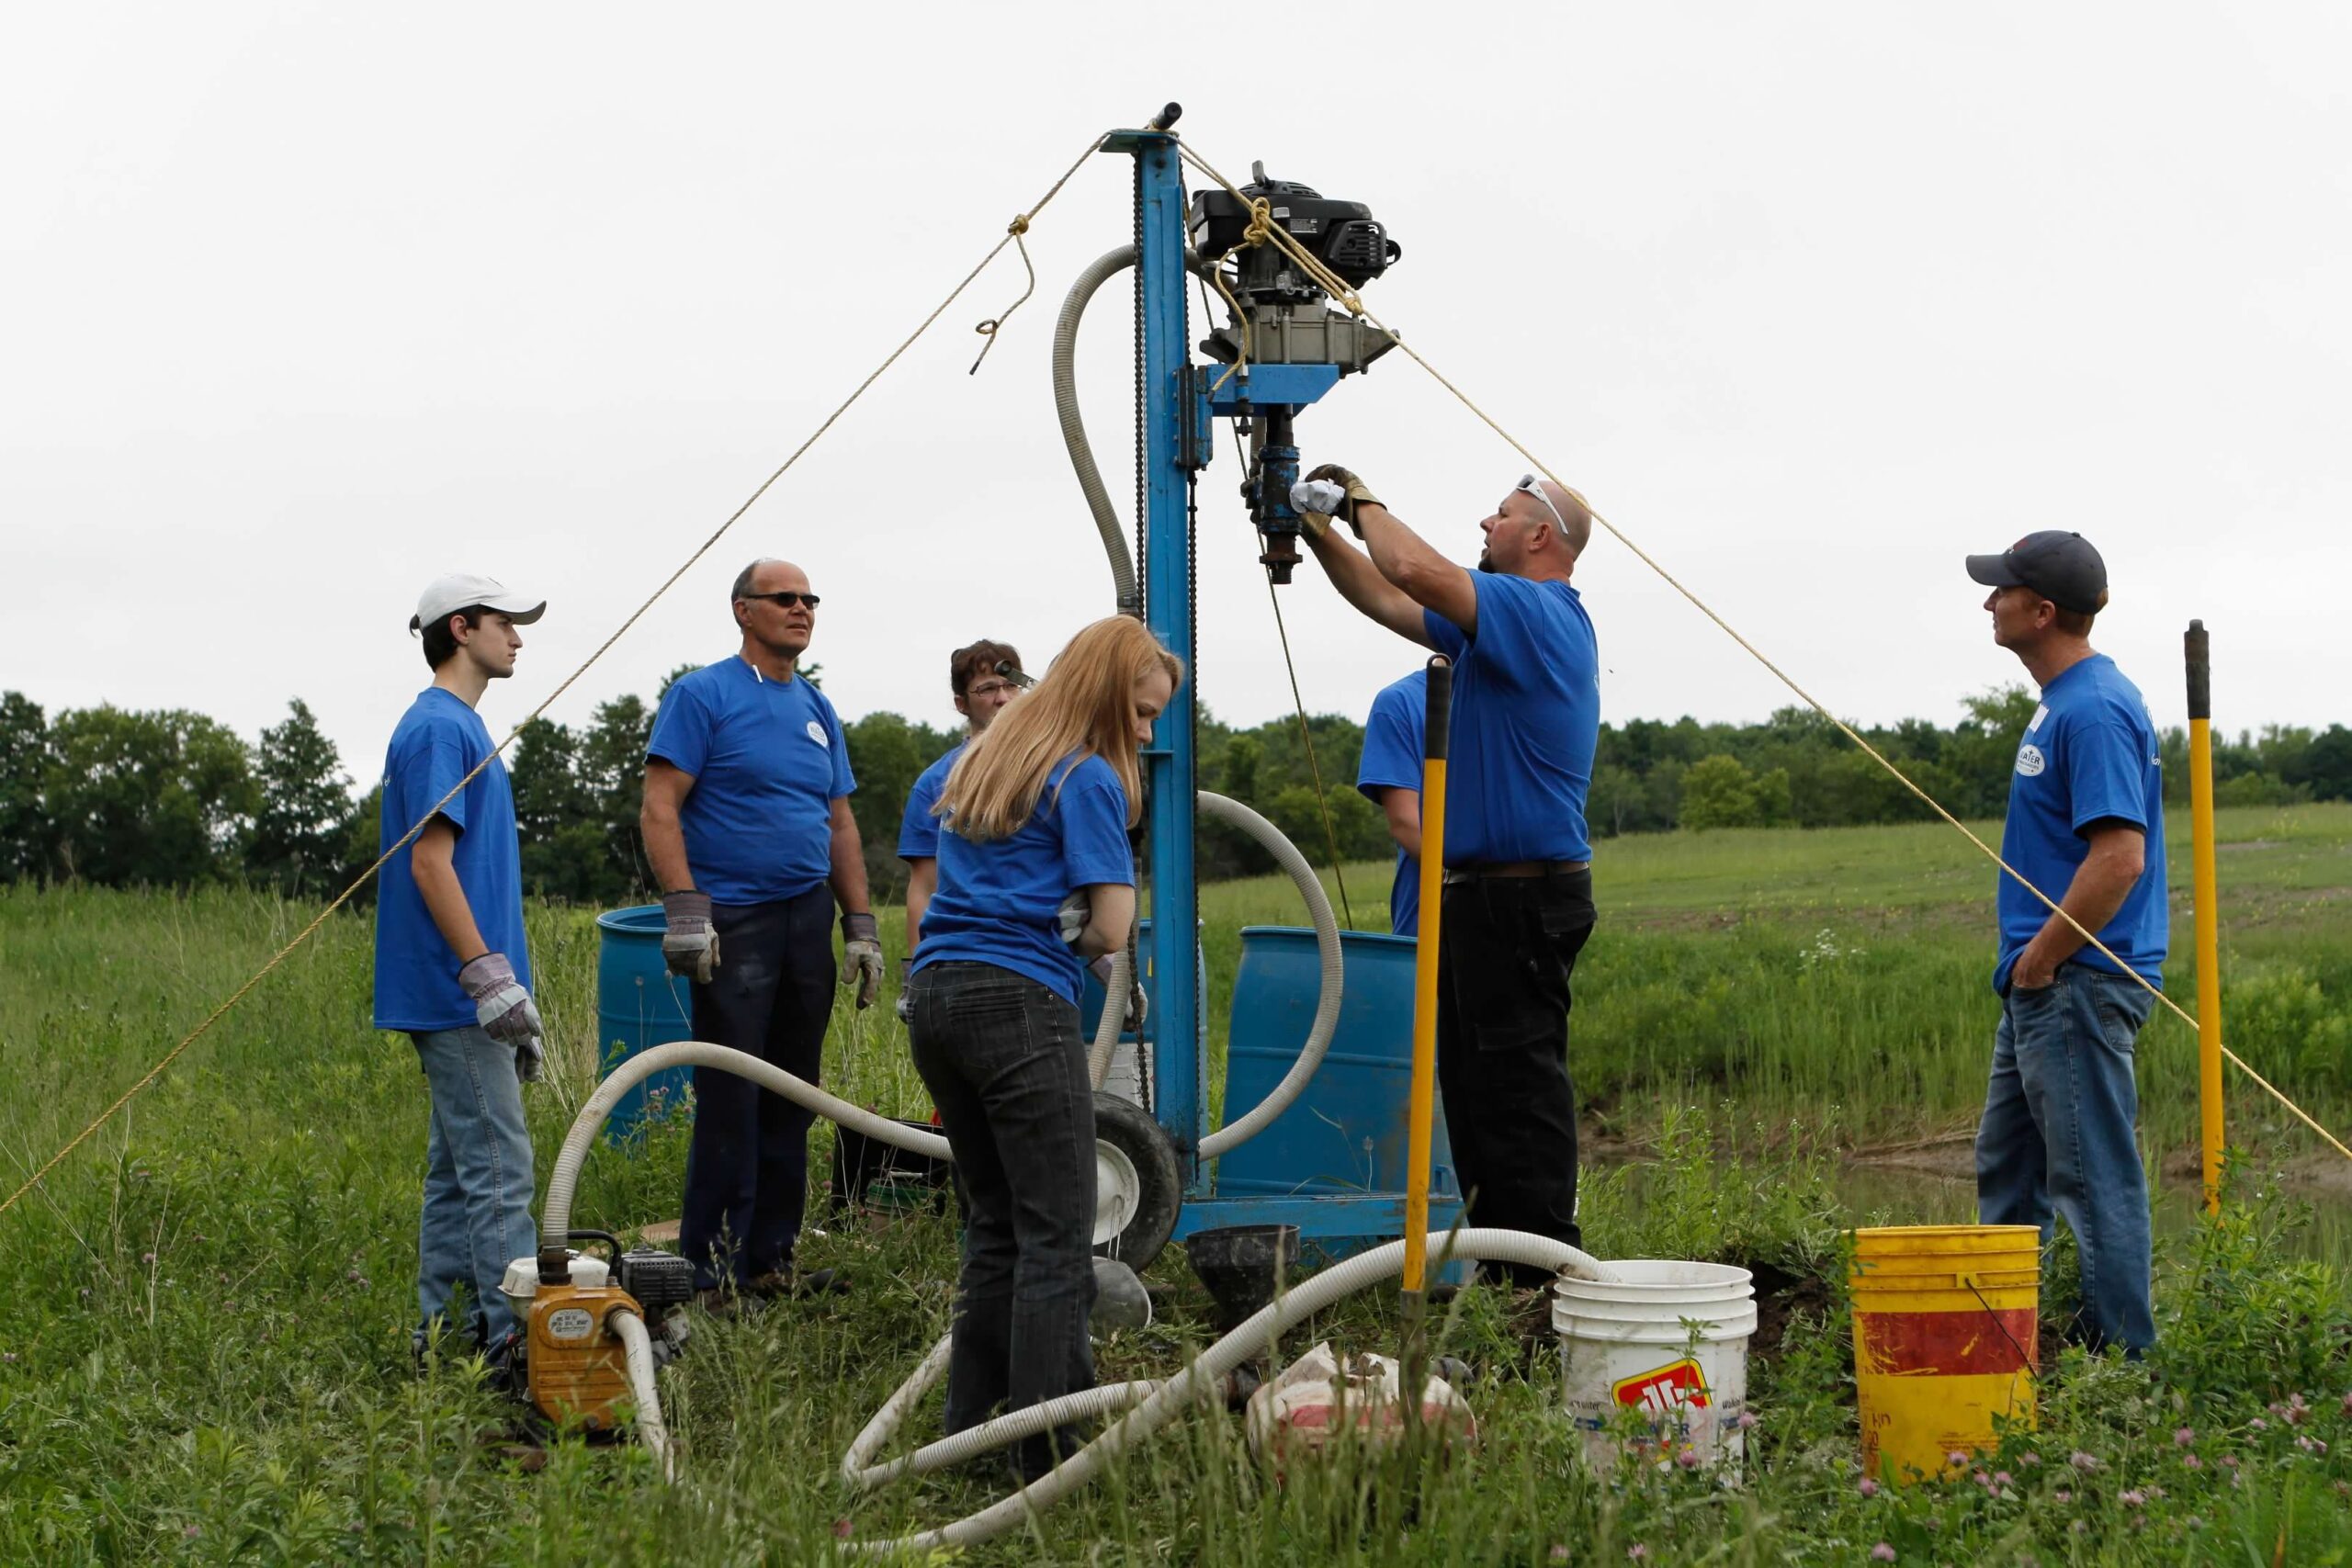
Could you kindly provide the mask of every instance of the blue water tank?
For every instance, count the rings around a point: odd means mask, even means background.
[[[599,916],[598,1007],[600,1076],[607,1075],[620,1063],[659,1044],[693,1038],[689,981],[667,973],[661,948],[666,919],[659,904],[609,911]],[[664,1070],[627,1092],[605,1124],[607,1139],[618,1143],[650,1116],[668,1115],[683,1105],[692,1069],[682,1067]]]
[[[1416,944],[1412,938],[1347,931],[1341,933],[1345,987],[1329,1052],[1302,1095],[1270,1127],[1218,1161],[1215,1190],[1220,1198],[1311,1193],[1403,1192],[1407,1183]],[[1310,928],[1245,927],[1232,1004],[1224,1104],[1228,1122],[1260,1102],[1288,1072],[1305,1043],[1317,1010],[1321,967],[1316,935]],[[1459,1197],[1442,1110],[1433,1120],[1431,1196]]]

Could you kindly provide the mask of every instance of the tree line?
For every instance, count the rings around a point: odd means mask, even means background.
[[[107,705],[48,713],[20,693],[0,693],[0,880],[73,880],[116,886],[175,886],[241,880],[305,897],[337,892],[377,858],[380,787],[357,790],[343,760],[300,699],[252,743],[216,720],[187,710],[133,711]],[[1748,725],[1637,719],[1602,728],[1587,811],[1594,836],[1757,826],[1826,827],[1925,819],[1928,809],[1816,714],[1792,706]],[[605,701],[579,727],[533,719],[509,754],[526,884],[535,894],[603,907],[642,899],[652,892],[638,826],[644,750],[660,693]],[[1381,814],[1352,789],[1363,733],[1355,718],[1329,714],[1235,728],[1203,712],[1197,732],[1200,785],[1255,807],[1316,861],[1383,859],[1392,852]],[[1967,699],[1950,728],[1917,719],[1860,732],[1957,815],[1985,819],[2003,813],[2017,740],[2036,704],[2027,688],[2010,685]],[[906,876],[895,851],[902,805],[916,776],[963,733],[880,711],[844,726],[860,787],[852,798],[876,900],[897,901]],[[2352,730],[2338,723],[2324,729],[2276,726],[2214,741],[2217,801],[2225,806],[2352,799]],[[1263,852],[1224,824],[1203,819],[1198,842],[1200,875],[1215,880],[1273,870]],[[2187,800],[2186,734],[2162,733],[2167,797]]]

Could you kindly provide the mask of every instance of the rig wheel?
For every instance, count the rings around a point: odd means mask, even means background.
[[[1142,1108],[1126,1100],[1097,1091],[1093,1097],[1096,1125],[1097,1183],[1094,1241],[1097,1254],[1119,1259],[1139,1273],[1154,1261],[1170,1238],[1182,1203],[1182,1185],[1176,1155],[1165,1131]]]

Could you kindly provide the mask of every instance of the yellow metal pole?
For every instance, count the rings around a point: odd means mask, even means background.
[[[2193,905],[2197,973],[2203,1184],[2208,1214],[2218,1214],[2224,1134],[2221,995],[2218,952],[2217,880],[2211,740],[2209,637],[2200,620],[2191,621],[2185,640],[2188,682],[2193,866]]]
[[[1416,1311],[1424,1292],[1435,1083],[1436,1021],[1442,887],[1448,731],[1450,725],[1452,665],[1442,655],[1429,660],[1420,814],[1419,918],[1417,943],[1412,1068],[1408,1118],[1408,1157],[1405,1232],[1406,1255],[1403,1282],[1409,1315]]]

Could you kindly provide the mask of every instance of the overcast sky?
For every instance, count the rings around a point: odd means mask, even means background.
[[[304,697],[365,782],[426,669],[404,626],[426,579],[467,568],[545,593],[551,608],[484,713],[503,735],[728,514],[1097,133],[1181,99],[1187,140],[1236,177],[1251,163],[1373,207],[1406,253],[1369,298],[1412,342],[1836,711],[1868,721],[1955,717],[1963,694],[2014,678],[1959,561],[2040,526],[2079,527],[2108,557],[2115,601],[2098,631],[2167,725],[2184,718],[2178,637],[2191,615],[2213,629],[2220,724],[2352,720],[2339,626],[2352,558],[2352,13],[2340,6],[1292,6],[1175,13],[1102,6],[15,6],[0,28],[1,529],[13,602],[0,622],[0,683],[57,705],[191,706],[252,734]],[[753,555],[798,560],[826,600],[814,656],[846,717],[883,707],[946,723],[945,652],[982,634],[1016,641],[1035,666],[1112,601],[1109,577],[1053,423],[1046,363],[1054,315],[1074,272],[1130,235],[1128,163],[1097,157],[1031,234],[1039,288],[976,378],[972,326],[1021,291],[1011,253],[553,711],[560,720],[732,649],[727,584]],[[1397,513],[1460,558],[1523,464],[1399,355],[1301,418],[1306,459],[1357,467]],[[1618,545],[1598,538],[1576,574],[1600,632],[1607,716],[1756,719],[1793,698]],[[1202,486],[1201,697],[1240,723],[1289,708],[1229,441]],[[1309,707],[1353,712],[1419,655],[1345,610],[1309,564],[1283,601]],[[1127,297],[1101,294],[1081,355],[1091,427],[1116,496],[1130,492]]]

